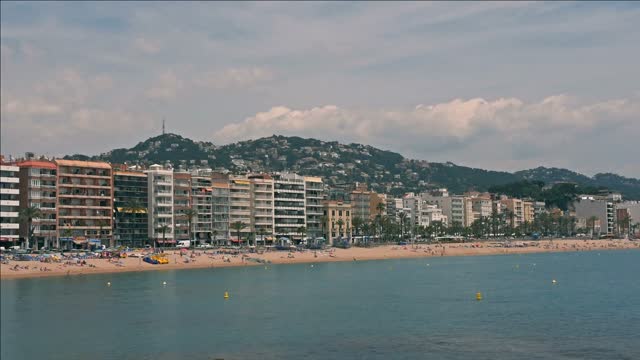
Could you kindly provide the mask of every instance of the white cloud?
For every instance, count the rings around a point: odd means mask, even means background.
[[[246,68],[231,68],[221,71],[213,71],[204,73],[200,78],[196,79],[195,83],[201,86],[217,89],[242,88],[250,88],[262,83],[270,81],[274,78],[273,72],[268,69],[259,67],[250,67]]]
[[[175,72],[170,70],[165,72],[160,75],[155,85],[150,88],[146,93],[147,97],[151,99],[165,99],[163,100],[175,99],[178,93],[183,87],[183,81],[177,76]]]
[[[455,160],[476,165],[483,164],[490,168],[518,169],[526,166],[555,163],[571,167],[572,159],[558,157],[568,146],[577,149],[593,147],[593,138],[608,144],[617,139],[607,132],[625,126],[629,134],[640,134],[640,97],[589,103],[582,103],[568,96],[561,95],[548,97],[538,102],[527,102],[514,98],[506,98],[489,101],[480,98],[465,100],[457,99],[444,103],[429,105],[419,105],[412,109],[388,111],[384,110],[350,110],[331,105],[304,110],[296,110],[281,106],[257,114],[237,123],[228,124],[214,134],[214,139],[219,142],[229,142],[278,134],[291,135],[369,144],[399,151],[407,155],[430,160]],[[591,158],[592,166],[599,166],[598,160]]]
[[[134,40],[134,46],[137,50],[147,54],[153,54],[157,53],[161,50],[161,46],[159,41],[143,37],[139,37]]]

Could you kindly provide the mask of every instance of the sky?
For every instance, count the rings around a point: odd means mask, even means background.
[[[276,134],[362,143],[398,152],[408,157],[491,169],[513,171],[540,166],[568,168],[589,175],[604,171],[640,178],[640,4],[632,2],[363,2],[195,2],[1,2],[0,32],[1,59],[0,152],[19,156],[26,151],[50,155],[97,154],[116,148],[129,147],[161,132],[162,119],[166,119],[167,131],[219,145]]]

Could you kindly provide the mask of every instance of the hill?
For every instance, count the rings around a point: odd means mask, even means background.
[[[323,176],[329,184],[356,182],[366,182],[373,190],[398,195],[407,191],[420,191],[437,187],[448,187],[452,193],[461,193],[468,190],[484,191],[493,186],[509,184],[523,180],[544,182],[550,184],[561,182],[569,182],[592,187],[604,187],[622,192],[626,198],[640,199],[640,180],[612,174],[598,174],[592,178],[569,170],[543,167],[511,173],[460,166],[450,162],[434,163],[423,160],[408,159],[397,153],[361,144],[342,144],[335,141],[326,141],[297,137],[273,136],[218,146],[208,142],[196,142],[175,134],[164,134],[139,143],[131,149],[116,149],[96,156],[74,155],[66,158],[101,160],[110,162],[146,165],[171,163],[175,168],[188,168],[203,166],[235,172],[292,171],[307,175]]]

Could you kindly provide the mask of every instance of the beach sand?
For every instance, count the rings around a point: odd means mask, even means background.
[[[550,252],[585,251],[620,249],[640,249],[640,242],[624,240],[559,240],[523,241],[516,241],[513,243],[534,243],[538,246],[504,248],[491,246],[492,242],[483,242],[459,244],[429,245],[424,244],[403,246],[391,245],[368,248],[333,249],[320,251],[309,250],[302,252],[273,251],[260,254],[246,254],[249,257],[262,259],[272,264],[257,263],[249,261],[241,255],[214,255],[212,250],[189,251],[188,255],[195,254],[187,264],[178,251],[166,251],[170,264],[154,265],[143,262],[141,258],[128,257],[114,262],[104,259],[86,259],[87,266],[69,265],[61,263],[46,263],[34,261],[11,261],[7,264],[0,264],[0,280],[11,279],[56,276],[71,276],[108,273],[143,271],[230,267],[237,266],[269,266],[273,264],[281,264],[373,260],[428,257],[515,254]],[[12,270],[16,265],[23,268],[17,270]],[[42,271],[45,267],[49,271]]]

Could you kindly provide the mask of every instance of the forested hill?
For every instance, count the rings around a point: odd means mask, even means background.
[[[329,184],[356,182],[365,182],[374,190],[398,195],[407,191],[419,191],[436,187],[448,187],[452,193],[461,193],[468,190],[484,191],[495,185],[503,185],[523,180],[540,180],[548,184],[559,182],[574,182],[584,186],[603,187],[622,192],[626,198],[640,199],[640,180],[612,174],[599,174],[591,178],[565,169],[547,168],[542,167],[513,173],[472,168],[450,163],[438,163],[405,158],[400,154],[361,144],[346,144],[310,139],[274,135],[269,137],[217,146],[209,142],[199,142],[174,134],[164,134],[144,141],[129,149],[117,149],[95,156],[73,155],[66,158],[100,160],[109,162],[148,165],[155,163],[163,164],[170,163],[176,168],[209,167],[239,172],[252,171],[292,171],[307,175],[323,176]]]

